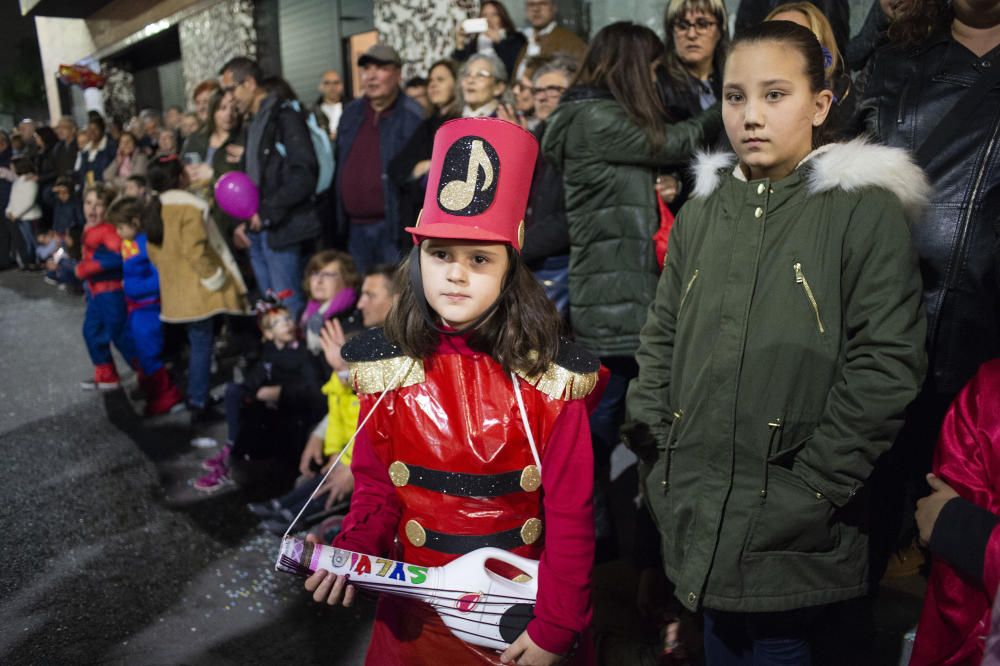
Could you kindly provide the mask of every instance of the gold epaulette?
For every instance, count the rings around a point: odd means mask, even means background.
[[[539,375],[529,376],[521,371],[516,371],[517,375],[533,386],[538,390],[552,398],[560,400],[571,400],[585,398],[596,388],[598,381],[598,372],[575,372],[553,362],[549,364],[545,372]]]
[[[424,366],[421,360],[403,356],[395,356],[376,360],[349,362],[350,380],[356,391],[361,394],[379,393],[386,390],[393,390],[410,386],[424,382],[425,378]]]

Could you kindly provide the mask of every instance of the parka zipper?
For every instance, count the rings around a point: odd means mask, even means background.
[[[689,281],[684,291],[678,307],[678,316],[682,310],[686,300],[692,289],[699,275],[699,269],[695,269],[692,276]]]
[[[778,417],[767,424],[771,431],[767,451],[763,463],[763,486],[760,492],[760,503],[765,505],[768,489],[768,482],[770,458],[773,454],[776,437],[782,426],[782,418]]]
[[[676,447],[676,443],[674,439],[675,429],[683,416],[683,410],[679,410],[673,413],[674,418],[669,431],[667,441],[667,447],[665,452],[664,469],[663,479],[661,483],[663,494],[666,495],[669,489],[669,476],[673,452]]]
[[[821,317],[817,301],[811,288],[803,273],[801,263],[797,262],[793,266],[795,273],[795,279],[796,283],[801,284],[806,296],[810,303],[815,315],[819,333],[824,335],[825,329]]]

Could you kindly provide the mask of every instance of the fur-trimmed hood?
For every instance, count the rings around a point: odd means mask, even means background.
[[[849,192],[871,187],[886,189],[896,195],[903,206],[909,221],[913,223],[919,220],[926,205],[930,186],[926,176],[906,150],[871,143],[867,139],[860,138],[844,143],[827,144],[810,153],[797,167],[804,169],[809,193],[819,193],[839,189]],[[737,156],[732,153],[699,153],[692,168],[695,184],[692,194],[693,198],[706,198],[714,192],[729,173],[745,181],[742,171],[736,168]]]

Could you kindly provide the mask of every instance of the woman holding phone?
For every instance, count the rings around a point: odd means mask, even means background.
[[[497,56],[503,63],[508,73],[513,72],[517,56],[527,41],[524,35],[517,30],[507,10],[501,2],[494,0],[487,0],[481,3],[479,19],[466,19],[456,29],[456,47],[451,57],[458,62],[464,62],[475,54],[485,54]]]

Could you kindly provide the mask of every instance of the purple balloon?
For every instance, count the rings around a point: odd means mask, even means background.
[[[245,173],[237,171],[231,171],[220,177],[215,186],[215,200],[222,211],[235,218],[243,220],[250,219],[259,209],[259,192],[257,186]]]

